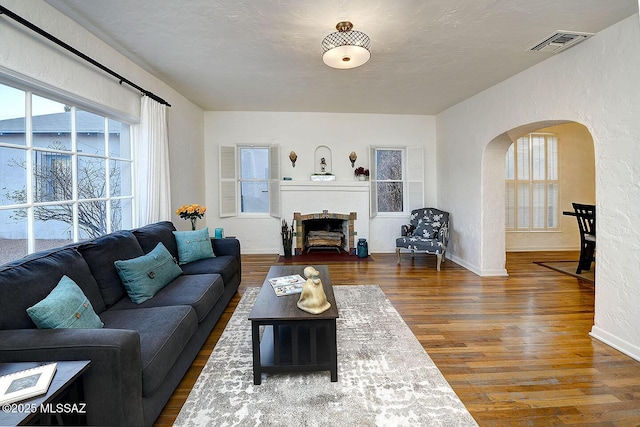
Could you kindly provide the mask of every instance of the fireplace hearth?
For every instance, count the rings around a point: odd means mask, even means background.
[[[327,209],[320,213],[302,214],[299,212],[294,212],[296,246],[295,251],[296,255],[301,255],[304,251],[317,250],[338,250],[338,252],[343,250],[351,254],[355,254],[356,250],[354,243],[355,239],[354,222],[357,217],[357,212],[352,212],[348,214],[333,213],[329,213]]]

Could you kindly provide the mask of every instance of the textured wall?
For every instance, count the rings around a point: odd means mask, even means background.
[[[205,146],[207,193],[207,224],[211,227],[224,226],[226,235],[236,235],[242,238],[244,253],[277,253],[281,246],[279,235],[280,220],[263,215],[240,218],[218,218],[218,146],[238,144],[279,144],[281,152],[281,175],[292,177],[294,181],[308,181],[314,170],[314,153],[317,146],[324,145],[332,150],[332,171],[337,180],[353,182],[353,170],[348,159],[350,151],[356,151],[358,158],[355,165],[369,168],[369,146],[424,146],[425,170],[426,205],[435,204],[436,196],[435,171],[435,118],[430,116],[358,114],[247,112],[205,112]],[[359,230],[359,234],[368,238],[370,252],[395,252],[395,237],[400,231],[400,225],[407,222],[408,215],[386,216],[381,215],[369,221],[369,230]],[[297,153],[298,159],[294,169],[287,156],[293,150]]]
[[[499,178],[487,173],[496,163],[498,157],[491,156],[489,143],[513,129],[529,130],[571,121],[584,124],[594,139],[596,169],[596,195],[598,214],[598,262],[594,335],[640,360],[640,291],[636,282],[640,272],[640,145],[640,95],[640,29],[637,16],[633,16],[601,32],[592,38],[549,59],[449,109],[438,116],[438,164],[445,166],[438,169],[439,205],[455,213],[455,244],[451,249],[453,257],[480,274],[504,273],[504,230],[491,212],[496,206],[486,202],[501,190]]]

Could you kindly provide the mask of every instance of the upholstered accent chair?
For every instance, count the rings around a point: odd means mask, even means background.
[[[440,271],[440,265],[444,260],[444,256],[446,252],[448,240],[449,217],[449,213],[435,208],[420,208],[412,211],[409,224],[401,226],[401,237],[396,239],[396,245],[397,261],[399,265],[401,261],[401,250],[410,250],[413,258],[415,252],[423,252],[429,254],[435,254],[437,257],[437,270]]]

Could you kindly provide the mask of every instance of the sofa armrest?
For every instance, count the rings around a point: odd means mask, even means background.
[[[238,274],[241,274],[241,252],[240,243],[238,239],[234,238],[223,238],[221,239],[211,239],[211,241],[214,253],[216,256],[229,255],[233,256],[237,259],[238,265]]]
[[[89,368],[84,374],[84,390],[87,414],[88,425],[140,425],[144,423],[142,408],[142,391],[140,339],[136,331],[112,329],[22,329],[0,331],[0,362],[91,360]]]

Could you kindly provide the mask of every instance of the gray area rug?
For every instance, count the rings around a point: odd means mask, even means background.
[[[262,385],[254,385],[252,371],[251,328],[248,316],[260,288],[248,288],[235,311],[175,422],[177,426],[476,426],[474,420],[411,331],[378,286],[333,286],[340,316],[337,323],[338,361],[338,382],[331,383],[329,372],[309,372],[286,374],[263,374]],[[282,298],[298,298],[294,295]]]

